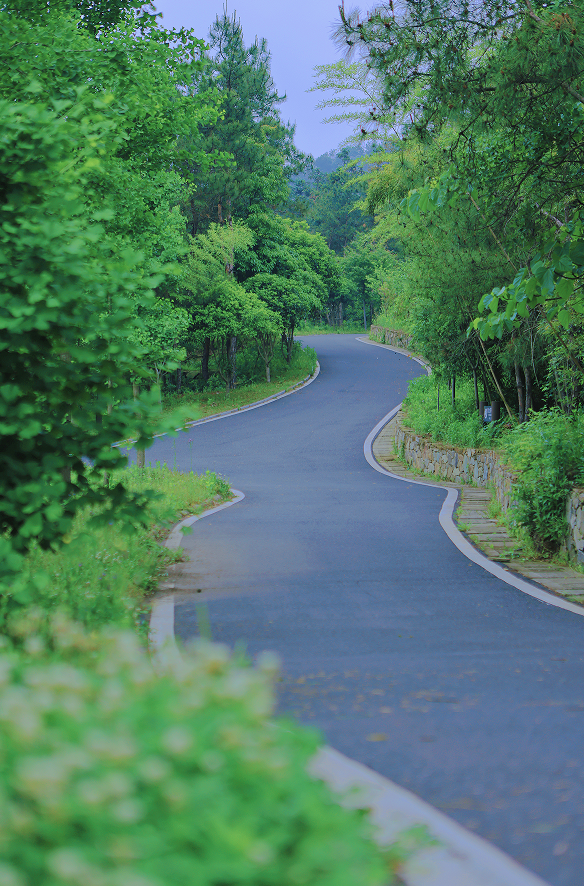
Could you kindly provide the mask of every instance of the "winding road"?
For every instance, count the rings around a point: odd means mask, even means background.
[[[264,649],[277,651],[283,662],[278,708],[321,730],[327,743],[405,787],[493,843],[554,886],[584,886],[584,619],[526,596],[467,560],[447,538],[437,519],[446,491],[400,481],[372,470],[363,456],[363,442],[376,423],[405,396],[408,381],[424,371],[409,357],[362,343],[352,336],[329,335],[303,339],[317,350],[321,366],[319,378],[300,392],[254,410],[196,426],[173,439],[159,438],[148,456],[186,469],[218,471],[247,496],[240,503],[198,523],[182,543],[191,555],[175,608],[175,632],[184,641],[198,633],[198,618],[208,618],[214,640],[245,646],[251,658]]]

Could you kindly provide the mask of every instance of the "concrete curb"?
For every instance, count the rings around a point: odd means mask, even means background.
[[[306,387],[316,380],[320,372],[320,363],[317,361],[314,374],[306,376],[302,381],[295,384],[288,390],[284,389],[276,394],[267,397],[243,407],[212,415],[205,418],[186,423],[185,425],[175,429],[176,432],[190,429],[199,425],[218,420],[245,412],[262,406],[290,395]],[[134,440],[124,440],[112,444],[113,446],[131,448],[136,441]],[[168,432],[153,435],[153,439],[158,439],[167,436]]]
[[[323,746],[309,764],[309,772],[315,777],[323,780],[333,791],[342,795],[341,804],[369,809],[378,842],[383,846],[392,843],[400,832],[414,826],[424,825],[435,843],[414,853],[408,860],[400,874],[405,886],[548,886],[542,880],[531,874],[490,844],[463,828],[415,795],[365,766],[343,755],[331,747]],[[167,595],[154,601],[150,622],[149,642],[155,663],[166,665],[180,663],[181,654],[174,633],[174,595]],[[187,517],[173,528],[165,545],[175,551],[180,546],[183,528],[239,502],[245,497],[241,491],[231,489],[234,499],[198,515]]]
[[[365,766],[344,756],[332,748],[324,747],[314,757],[309,767],[311,773],[327,782],[334,791],[344,794],[347,798],[343,805],[369,808],[379,844],[388,845],[396,839],[400,832],[415,826],[424,825],[436,844],[422,849],[414,854],[404,865],[399,875],[407,886],[546,886],[543,880],[526,870],[512,859],[483,839],[468,831],[409,791],[397,785]]]
[[[149,624],[149,646],[154,659],[159,662],[170,659],[175,660],[181,656],[176,642],[174,630],[174,616],[175,598],[173,594],[154,599]],[[233,496],[231,500],[208,510],[198,515],[192,515],[185,518],[174,526],[165,542],[165,547],[171,550],[176,550],[180,547],[183,536],[183,529],[191,526],[199,520],[219,512],[239,502],[245,498],[244,492],[231,488],[231,492]]]
[[[452,542],[465,557],[507,584],[547,605],[566,610],[580,616],[584,616],[584,608],[563,599],[513,574],[491,560],[475,548],[458,529],[453,517],[458,495],[456,488],[442,487],[438,480],[428,484],[424,481],[402,477],[387,470],[376,461],[372,450],[373,442],[380,432],[395,416],[401,408],[401,402],[377,423],[364,442],[364,455],[371,467],[378,472],[397,480],[415,485],[438,487],[444,489],[447,494],[439,515],[439,523]],[[399,349],[379,343],[369,341],[365,343],[404,353],[403,349]],[[414,357],[422,365],[426,365],[420,359]]]

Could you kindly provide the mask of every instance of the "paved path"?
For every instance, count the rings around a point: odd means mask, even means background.
[[[204,600],[215,640],[245,644],[251,656],[266,648],[278,650],[283,660],[280,708],[323,730],[327,743],[392,779],[491,841],[555,886],[581,886],[584,882],[584,799],[582,795],[584,699],[583,618],[545,605],[512,589],[470,562],[446,538],[437,520],[445,492],[392,479],[373,471],[363,458],[363,440],[378,420],[403,398],[408,380],[423,370],[407,357],[365,345],[346,335],[309,339],[319,352],[321,376],[304,391],[258,410],[190,429],[175,441],[157,440],[152,457],[190,469],[192,444],[193,468],[218,470],[247,495],[242,502],[199,523],[184,543],[191,556],[176,609],[176,634],[186,640],[198,631],[198,612]]]
[[[457,525],[480,551],[484,553],[491,561],[503,564],[512,572],[572,603],[584,604],[584,575],[567,565],[550,564],[544,560],[527,559],[521,543],[510,535],[503,521],[490,518],[489,507],[494,494],[492,490],[440,480],[436,484],[446,488],[456,488],[460,494],[456,514]],[[395,449],[395,433],[397,424],[402,418],[401,412],[388,422],[374,440],[373,454],[378,463],[391,473],[404,479],[421,480],[425,483],[433,483],[432,475],[422,475],[411,469],[396,456]]]

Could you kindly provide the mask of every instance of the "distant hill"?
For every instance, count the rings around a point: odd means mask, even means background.
[[[321,155],[315,159],[314,166],[319,169],[322,173],[327,174],[331,173],[341,166],[343,162],[340,156],[341,151],[347,151],[350,161],[371,152],[371,146],[367,145],[360,146],[356,145],[352,145],[345,148],[335,148]]]

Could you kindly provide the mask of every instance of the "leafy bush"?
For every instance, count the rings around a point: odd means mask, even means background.
[[[566,512],[566,500],[570,489],[576,484],[584,481],[584,414],[579,411],[567,416],[555,409],[532,415],[529,422],[517,426],[505,439],[505,451],[518,475],[515,491],[517,503],[515,518],[519,524],[527,529],[536,547],[542,551],[552,551],[558,548],[567,533]]]
[[[234,661],[225,646],[199,641],[189,655],[157,673],[131,633],[116,632],[92,638],[58,616],[52,620],[52,640],[61,660],[47,659],[31,617],[23,627],[27,655],[10,650],[0,653],[0,727],[3,736],[0,787],[2,798],[2,855],[0,881],[7,885],[44,884],[52,886],[229,886],[345,886],[386,884],[389,878],[378,849],[367,839],[368,830],[362,813],[341,808],[322,783],[307,776],[306,765],[317,746],[318,736],[291,722],[272,722],[274,658],[264,653],[253,670]]]
[[[301,381],[308,375],[312,375],[316,369],[317,357],[315,350],[295,342],[293,349],[291,364],[287,363],[280,350],[276,350],[272,363],[271,382],[266,382],[263,362],[258,357],[251,345],[239,352],[238,373],[239,383],[234,390],[225,390],[223,379],[218,376],[212,376],[207,387],[201,392],[189,391],[179,394],[175,392],[165,392],[163,396],[163,413],[168,414],[179,410],[183,421],[201,418],[224,411],[240,408],[258,400],[268,397]]]
[[[461,447],[492,447],[502,431],[502,423],[490,423],[485,426],[476,409],[473,383],[468,380],[457,380],[456,389],[456,406],[452,405],[450,391],[446,384],[433,376],[422,376],[409,383],[407,397],[403,400],[407,423],[416,433],[424,435],[429,434],[437,441]],[[438,410],[438,391],[440,391],[440,407]]]
[[[59,114],[40,104],[0,101],[0,114],[4,122],[0,153],[5,198],[0,209],[0,275],[2,279],[0,370],[3,381],[0,391],[0,585],[9,586],[34,538],[45,548],[56,546],[69,530],[78,509],[104,501],[139,520],[142,504],[122,488],[93,483],[91,479],[124,464],[123,454],[112,447],[132,423],[146,443],[145,419],[152,409],[151,397],[133,400],[127,377],[139,374],[144,351],[132,339],[132,304],[137,293],[146,303],[159,277],[146,278],[139,269],[140,255],[116,248],[85,204],[83,194],[85,179],[77,167],[100,162],[99,145],[110,133],[99,116],[98,98],[91,109],[71,108],[68,102],[59,102]]]
[[[37,606],[44,614],[45,628],[52,609],[59,606],[72,618],[90,629],[112,624],[132,626],[140,622],[143,612],[145,594],[154,590],[157,578],[176,555],[161,546],[160,541],[166,527],[182,518],[187,513],[197,513],[207,504],[214,504],[229,497],[230,490],[228,482],[210,471],[201,476],[192,473],[182,473],[159,466],[140,470],[134,468],[121,472],[116,476],[132,494],[150,490],[157,495],[147,505],[144,523],[136,525],[123,520],[112,520],[106,525],[90,526],[93,509],[86,508],[77,514],[66,544],[57,551],[43,551],[37,543],[31,547],[19,576],[13,583],[12,592],[0,598],[0,623],[3,631],[11,633],[13,617],[19,618],[23,607]]]

